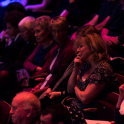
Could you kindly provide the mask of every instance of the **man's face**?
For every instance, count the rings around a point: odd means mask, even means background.
[[[52,124],[52,115],[50,114],[46,114],[48,115],[41,115],[40,118],[40,124]]]
[[[7,28],[7,32],[10,37],[15,37],[16,36],[18,32],[18,28],[13,27],[10,23],[8,23],[6,24]]]
[[[22,105],[21,103],[20,105],[20,100],[18,99],[13,99],[12,103],[11,107],[12,106],[11,110],[10,111],[11,116],[12,120],[12,121],[14,124],[18,124],[22,122],[26,119],[27,119],[27,112]]]

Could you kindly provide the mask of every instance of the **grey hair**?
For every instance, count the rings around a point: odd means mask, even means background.
[[[21,27],[23,27],[29,30],[32,28],[33,28],[34,23],[35,19],[35,18],[31,16],[28,16],[24,18],[19,22],[18,26]]]
[[[15,99],[19,99],[20,101],[20,103],[18,103],[24,107],[24,109],[28,109],[31,108],[32,110],[32,115],[30,116],[35,117],[40,114],[41,106],[40,100],[37,98],[39,97],[37,97],[32,93],[23,91],[23,92],[18,93],[14,98]]]

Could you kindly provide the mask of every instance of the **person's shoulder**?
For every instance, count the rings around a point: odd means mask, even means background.
[[[111,66],[108,62],[104,61],[97,67],[97,68],[100,73],[112,73],[113,71],[112,67]]]

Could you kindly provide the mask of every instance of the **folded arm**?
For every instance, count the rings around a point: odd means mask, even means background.
[[[42,12],[42,10],[44,10],[48,7],[52,0],[42,0],[44,1],[40,4],[33,5],[29,5],[25,6],[25,9],[28,10],[32,10],[34,12]]]

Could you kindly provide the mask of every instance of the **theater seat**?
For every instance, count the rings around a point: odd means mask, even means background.
[[[124,76],[121,75],[117,73],[116,74],[119,82],[116,84],[115,83],[115,87],[114,92],[119,93],[119,88],[123,83],[124,85]]]
[[[11,107],[7,102],[0,100],[0,124],[8,124],[10,119],[10,115],[9,112],[11,109]]]
[[[114,114],[115,108],[118,98],[118,94],[113,92],[111,94],[110,92],[107,96],[105,101],[103,100],[99,100],[97,103],[97,120],[103,120],[110,121],[114,121]]]

